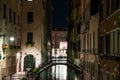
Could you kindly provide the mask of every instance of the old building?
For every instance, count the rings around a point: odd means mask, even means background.
[[[69,22],[68,41],[68,52],[69,56],[68,58],[78,65],[82,67],[83,71],[84,79],[87,80],[99,80],[99,62],[98,45],[98,37],[99,21],[99,0],[71,0],[70,7],[71,11],[70,9]]]
[[[80,63],[83,67],[84,71],[84,76],[85,80],[99,80],[99,60],[98,45],[98,37],[99,21],[99,0],[89,0],[87,1],[81,0],[81,18],[82,16],[81,25],[81,31],[80,42],[81,40],[80,44],[81,48],[80,53]]]
[[[0,79],[13,74],[19,71],[24,71],[28,69],[38,67],[47,63],[49,59],[51,52],[51,4],[49,0],[18,0],[20,1],[12,0],[0,0]]]
[[[79,45],[80,41],[79,43],[80,29],[80,22],[81,24],[80,20],[81,16],[80,18],[80,9],[81,5],[80,7],[81,3],[80,5],[80,0],[70,0],[70,7],[69,14],[70,12],[68,19],[68,39],[67,37],[68,43],[68,59],[74,62],[74,60],[79,58],[78,55],[79,48],[78,50],[77,47],[77,46],[80,47]]]
[[[20,52],[20,43],[21,35],[20,37],[21,33],[20,18],[21,14],[20,16],[21,8],[20,9],[21,5],[21,1],[11,0],[12,1],[6,0],[0,0],[0,76],[0,80],[2,80],[1,78],[6,77],[4,76],[8,76],[16,72],[16,54]]]
[[[118,0],[75,0],[71,0],[70,3],[70,12],[69,19],[68,24],[69,22],[68,39],[68,58],[77,64],[82,66],[84,74],[84,79],[87,80],[119,80],[120,70],[120,55],[119,57],[120,49],[120,35],[119,37],[120,29],[120,18],[119,20],[120,14],[120,1]]]
[[[67,28],[63,27],[63,28],[58,27],[58,28],[53,27],[52,30],[52,57],[67,57],[66,51],[67,49],[67,31],[68,33]]]
[[[51,6],[49,1],[47,0],[34,0],[30,1],[28,0],[24,0],[22,3],[21,20],[22,20],[21,23],[22,30],[21,37],[22,35],[21,44],[21,57],[22,55],[21,62],[22,60],[21,65],[21,67],[22,71],[26,70],[28,68],[33,68],[38,67],[42,64],[45,64],[48,60],[47,61],[48,57],[48,47],[51,46],[47,44],[50,43],[51,45],[51,17],[45,17],[47,16],[51,16],[50,10]],[[50,55],[50,52],[49,53]]]
[[[106,0],[101,0],[100,15],[100,19],[99,36],[99,44],[100,60],[100,80],[119,80],[120,78],[120,1],[118,0],[110,0],[112,1]]]

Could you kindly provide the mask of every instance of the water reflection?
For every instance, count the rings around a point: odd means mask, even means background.
[[[55,65],[57,66],[52,66],[52,80],[67,80],[67,66],[63,65]]]
[[[75,71],[76,70],[70,67],[65,65],[61,65],[59,64],[60,65],[55,65],[51,67],[48,69],[47,69],[40,74],[40,79],[38,80],[82,80],[78,78],[81,76],[79,74],[79,72]],[[58,62],[62,63],[66,63],[66,60],[65,62],[66,59],[60,59],[58,58],[56,59],[61,61],[55,61],[58,63]]]

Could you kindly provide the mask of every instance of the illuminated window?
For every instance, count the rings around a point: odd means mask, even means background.
[[[34,1],[32,0],[26,0],[29,1]]]

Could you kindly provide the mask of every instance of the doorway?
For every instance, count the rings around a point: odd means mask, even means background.
[[[25,55],[24,62],[24,70],[25,72],[26,68],[35,68],[35,59],[33,55],[27,55],[26,57]]]

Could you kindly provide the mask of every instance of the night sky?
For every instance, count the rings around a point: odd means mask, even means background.
[[[52,14],[52,26],[55,27],[66,27],[67,26],[67,22],[68,10],[68,0],[52,0],[52,5],[53,9]]]

